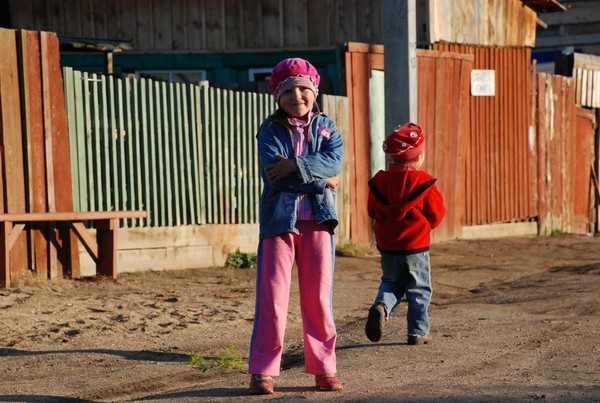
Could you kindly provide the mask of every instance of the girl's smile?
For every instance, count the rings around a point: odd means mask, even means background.
[[[296,86],[285,92],[279,99],[279,106],[289,115],[298,118],[306,116],[313,108],[315,100],[315,94],[310,88]]]

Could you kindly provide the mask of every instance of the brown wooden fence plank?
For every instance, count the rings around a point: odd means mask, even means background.
[[[461,133],[456,138],[454,146],[456,150],[455,169],[457,174],[454,181],[454,203],[457,208],[452,215],[447,214],[450,232],[448,234],[448,239],[459,237],[462,233],[462,228],[464,224],[466,197],[465,196],[466,158],[471,132],[469,124],[470,111],[469,102],[470,74],[473,67],[473,58],[466,60],[461,60],[460,64],[457,69],[452,81],[458,84],[453,91],[456,97],[455,101],[458,108],[454,113],[459,117],[455,118],[452,113],[449,117],[451,125],[450,130],[456,133]]]
[[[537,82],[537,92],[538,96],[537,100],[538,118],[537,132],[538,168],[538,233],[545,235],[549,234],[550,230],[550,222],[549,217],[550,213],[549,182],[549,168],[547,159],[548,145],[546,139],[548,135],[549,123],[550,117],[549,110],[552,110],[548,100],[548,86],[551,82],[547,74],[539,74]]]
[[[479,161],[476,150],[480,149],[479,142],[479,128],[480,114],[476,113],[473,107],[474,103],[469,92],[469,102],[471,111],[469,124],[471,128],[469,132],[469,137],[466,164],[466,177],[468,178],[466,184],[467,203],[468,209],[465,215],[466,223],[476,223],[479,219],[478,208],[481,202],[481,195],[478,190],[480,177],[479,172]],[[474,62],[472,67],[475,68]]]
[[[540,121],[542,122],[543,134],[540,138],[540,142],[545,149],[541,159],[545,165],[545,189],[543,204],[546,211],[540,222],[540,232],[547,235],[554,231],[569,231],[570,221],[569,201],[571,176],[575,173],[569,163],[569,156],[572,152],[570,148],[576,135],[572,122],[574,122],[574,89],[572,79],[560,76],[544,75],[546,92],[539,102],[544,104],[546,108],[540,108]],[[584,168],[583,172],[577,174],[589,175],[589,170]]]
[[[0,29],[0,114],[0,144],[3,153],[4,171],[0,173],[4,178],[4,213],[21,213],[26,211],[25,186],[25,164],[23,158],[23,147],[21,134],[22,126],[20,110],[19,74],[17,52],[16,31],[7,29]],[[27,242],[26,234],[21,232],[11,251],[11,274],[20,275],[28,269]]]
[[[419,95],[417,98],[418,104],[419,122],[417,122],[424,128],[430,128],[434,127],[435,118],[435,114],[433,109],[435,97],[435,81],[430,78],[435,77],[436,63],[436,59],[432,57],[423,56],[417,58],[418,66],[418,72],[420,72],[423,77],[427,77],[429,79],[419,79],[419,76],[417,77],[418,81],[418,88],[417,90]],[[434,150],[426,150],[426,160],[425,164],[429,165],[431,160],[435,160]]]
[[[514,169],[510,169],[510,165],[503,164],[506,172],[506,177],[510,179],[504,182],[510,185],[504,195],[507,208],[502,217],[521,217],[527,197],[526,188],[522,186],[524,181],[527,177],[524,168],[524,164],[527,160],[527,143],[522,139],[526,139],[527,130],[521,130],[520,123],[525,115],[521,114],[529,109],[523,102],[523,95],[528,94],[524,92],[519,92],[515,94],[513,104],[506,109],[509,117],[507,121],[510,132],[517,131],[524,134],[516,138],[512,145],[508,144],[504,149],[517,157],[516,163]],[[521,64],[522,58],[518,52],[505,52],[507,64],[505,66],[508,75],[504,78],[508,81],[512,77],[516,80],[519,88],[525,88],[524,78],[527,78],[527,72],[521,70]],[[520,195],[520,197],[510,197],[510,195]],[[508,94],[508,85],[506,85]]]
[[[28,199],[28,212],[38,213],[47,211],[47,196],[45,174],[44,132],[43,121],[42,91],[39,32],[19,30],[22,57],[23,105],[24,129],[25,143],[27,147],[27,155],[28,175],[27,179]],[[40,229],[31,231],[32,247],[32,265],[39,276],[48,277],[48,233],[49,229],[47,224],[39,224]]]
[[[451,239],[461,235],[464,218],[465,206],[465,158],[469,135],[468,124],[469,112],[468,77],[472,68],[472,57],[465,58],[461,54],[436,51],[418,51],[418,76],[419,121],[427,136],[426,155],[424,168],[438,179],[437,185],[444,196],[448,207],[445,219],[432,235],[434,240]],[[459,116],[467,120],[460,120]]]
[[[524,83],[526,90],[520,98],[521,102],[519,110],[520,118],[526,131],[526,136],[523,136],[523,142],[525,145],[525,152],[521,163],[523,171],[523,179],[522,188],[525,195],[521,211],[522,217],[535,217],[535,211],[531,209],[534,202],[533,197],[535,178],[531,170],[529,161],[534,159],[532,152],[533,148],[531,143],[530,134],[530,130],[533,124],[530,112],[532,107],[531,97],[530,97],[532,85],[531,70],[531,51],[523,48],[520,60],[520,76]]]
[[[581,107],[576,107],[576,131],[577,138],[572,144],[574,149],[573,156],[570,162],[571,166],[581,171],[575,172],[573,176],[571,197],[572,213],[572,221],[571,226],[572,232],[579,234],[584,234],[593,233],[594,229],[592,213],[593,188],[591,184],[590,176],[583,173],[583,166],[588,165],[592,170],[594,158],[594,135],[596,123],[595,114],[588,109]]]
[[[455,213],[454,234],[457,238],[462,235],[462,229],[466,222],[466,202],[470,198],[466,191],[467,190],[466,183],[468,173],[467,166],[467,162],[470,155],[469,141],[472,136],[472,129],[470,125],[471,112],[469,100],[470,92],[470,77],[473,66],[473,58],[461,62],[461,87],[459,99],[464,101],[460,104],[459,114],[457,114],[459,118],[455,122],[455,132],[465,133],[460,138],[460,142],[457,147],[464,152],[458,154],[457,166],[463,169],[463,175],[460,175],[456,181],[457,192],[456,204],[463,209],[458,208]]]
[[[573,79],[564,80],[564,86],[565,96],[563,100],[564,115],[564,119],[563,123],[564,127],[561,138],[561,142],[563,157],[563,170],[564,174],[559,178],[562,185],[562,203],[561,207],[563,220],[563,231],[570,232],[571,216],[571,205],[570,201],[572,195],[571,180],[565,180],[562,178],[571,178],[576,171],[570,164],[573,150],[573,137],[577,137],[575,130],[576,124]]]
[[[456,175],[455,159],[457,154],[451,152],[451,146],[461,134],[450,131],[448,121],[449,115],[452,114],[451,109],[457,105],[456,100],[456,93],[452,92],[453,71],[451,59],[438,59],[435,77],[436,89],[434,102],[435,108],[434,114],[435,118],[433,130],[429,130],[429,133],[434,135],[426,145],[426,150],[433,151],[433,168],[430,172],[439,179],[437,185],[447,201],[454,201],[453,183]],[[449,220],[441,225],[436,231],[436,236],[442,238],[446,238],[449,231],[448,226]],[[448,175],[451,171],[453,175]]]
[[[489,153],[489,130],[491,119],[489,104],[487,97],[472,97],[476,107],[482,115],[482,119],[479,120],[479,126],[474,134],[480,138],[480,148],[474,152],[474,157],[481,161],[478,167],[479,171],[477,174],[480,179],[478,188],[476,191],[480,192],[481,198],[481,203],[478,207],[478,221],[476,224],[490,223],[491,221],[488,215],[489,204],[489,177],[491,169],[485,162],[490,162]],[[476,69],[484,69],[488,68],[489,64],[487,59],[488,55],[484,48],[475,48],[476,62]],[[476,61],[479,60],[478,66]]]
[[[435,94],[437,83],[436,81],[437,59],[428,55],[421,55],[417,60],[417,77],[418,81],[417,92],[420,95],[417,97],[418,103],[418,122],[424,130],[426,138],[426,146],[424,168],[430,170],[432,169],[437,158],[435,148],[433,147],[435,134],[435,110],[437,106],[435,102]]]
[[[510,161],[505,161],[502,165],[505,173],[504,176],[510,180],[501,181],[509,185],[504,188],[504,202],[506,207],[501,217],[522,217],[523,206],[527,198],[527,194],[523,192],[522,185],[525,179],[527,178],[523,163],[528,161],[526,153],[527,149],[526,137],[527,133],[526,127],[521,128],[522,112],[529,110],[525,104],[523,104],[523,95],[527,96],[527,92],[519,92],[515,94],[513,102],[506,104],[505,113],[508,114],[508,119],[502,119],[506,129],[505,133],[506,137],[502,148],[502,152],[513,154],[517,156],[515,169],[511,169],[510,165]],[[506,52],[505,50],[503,59],[505,62],[504,66],[506,85],[506,92],[503,94],[507,99],[510,92],[509,84],[511,79],[516,80],[518,88],[525,88],[525,83],[523,79],[528,77],[527,72],[521,70],[521,59],[520,52]],[[510,134],[516,131],[523,134],[511,141]],[[520,197],[510,197],[513,195],[520,195]]]
[[[510,86],[506,84],[506,90],[503,94],[504,102],[503,112],[510,115],[508,119],[502,119],[503,131],[503,141],[500,152],[505,154],[502,160],[502,165],[505,176],[510,180],[504,180],[503,194],[505,207],[502,214],[502,218],[511,217],[522,217],[522,212],[527,196],[519,191],[524,183],[528,178],[523,170],[523,166],[528,163],[527,154],[527,127],[520,128],[521,117],[523,113],[528,111],[527,102],[528,91],[516,93],[515,100],[511,102],[510,95]],[[523,88],[528,77],[527,72],[521,70],[522,57],[516,52],[503,51],[503,70],[505,74],[503,79],[510,83],[511,78],[518,81],[517,88]],[[511,154],[519,157],[517,170],[511,170]],[[518,138],[518,142],[512,140],[511,133],[516,132],[522,133]],[[521,197],[512,197],[520,193]]]
[[[60,68],[60,58],[58,37],[55,33],[41,32],[40,36],[42,68],[42,81],[44,108],[44,117],[46,145],[47,177],[49,200],[49,210],[59,212],[73,211],[71,170],[69,154],[69,144],[62,75]],[[51,276],[60,276],[64,272],[68,272],[73,277],[79,277],[80,273],[78,243],[76,236],[70,233],[67,227],[59,225],[57,239],[58,244],[65,243],[59,250],[64,252],[64,255],[58,256],[59,263],[56,274],[51,271]]]
[[[341,134],[344,142],[344,154],[342,171],[340,179],[340,185],[336,190],[337,211],[339,220],[339,225],[335,230],[336,243],[341,244],[351,242],[350,231],[350,215],[351,211],[350,196],[352,189],[350,185],[349,164],[349,137],[348,122],[346,118],[348,115],[348,105],[347,98],[339,96],[332,96],[324,94],[322,98],[324,112],[333,119]]]
[[[52,141],[53,122],[52,111],[50,107],[50,97],[49,62],[45,56],[47,52],[48,44],[48,34],[42,32],[40,35],[40,49],[42,81],[42,91],[41,96],[43,104],[44,138],[44,148],[46,168],[46,188],[48,208],[48,212],[56,212],[55,186],[54,175],[54,158],[59,157],[54,155]],[[51,247],[49,251],[49,278],[55,278],[62,275],[63,269],[62,265],[59,260],[58,251],[63,248],[60,242],[59,232],[55,224],[50,224],[48,236]]]
[[[494,193],[495,180],[497,176],[497,161],[493,153],[495,148],[493,143],[495,135],[495,130],[497,121],[495,101],[497,97],[482,97],[486,107],[486,113],[490,118],[486,120],[486,124],[484,133],[486,144],[485,153],[490,164],[485,168],[486,175],[486,206],[484,212],[486,218],[486,222],[496,222],[498,218],[495,202],[497,197]],[[485,54],[485,58],[486,62],[483,68],[487,69],[491,69],[495,62],[494,57],[494,48],[481,48],[482,53]]]
[[[356,190],[356,200],[355,208],[362,214],[356,214],[352,222],[356,224],[356,231],[352,233],[352,239],[359,243],[371,242],[370,219],[363,212],[367,212],[368,189],[367,182],[370,177],[370,172],[369,163],[364,164],[365,161],[370,161],[370,136],[364,134],[369,133],[369,119],[355,121],[355,130],[364,135],[355,137],[355,144],[354,155],[356,164],[355,167],[355,180],[354,187]],[[369,104],[368,89],[368,80],[358,85],[354,90],[356,95],[354,107],[363,110],[368,110]],[[369,55],[362,54],[355,57],[353,63],[355,67],[354,74],[358,73],[363,76],[368,75],[369,69],[366,56]]]
[[[352,204],[351,223],[351,237],[356,244],[365,244],[371,242],[371,229],[370,220],[367,214],[368,187],[365,185],[370,177],[370,155],[369,118],[368,114],[369,106],[369,98],[368,77],[369,69],[367,53],[353,52],[346,58],[347,64],[347,84],[349,100],[351,106],[350,117],[352,133],[358,133],[362,135],[355,135],[350,146],[351,154],[347,156],[350,164],[350,171],[353,181],[351,185],[354,190],[351,200]]]
[[[487,112],[485,109],[485,103],[480,99],[472,98],[471,105],[472,110],[477,116],[477,125],[473,130],[473,135],[476,139],[476,148],[473,149],[472,157],[477,161],[476,172],[470,173],[477,178],[476,183],[476,187],[472,191],[478,194],[478,203],[475,207],[476,216],[473,224],[481,224],[486,222],[484,215],[485,213],[487,198],[487,192],[485,176],[487,174],[483,165],[485,161],[486,143],[485,139],[486,127],[485,127]],[[475,61],[474,68],[479,69],[483,68],[483,58],[480,52],[475,52]]]
[[[0,96],[0,212],[6,212],[6,204],[5,200],[6,194],[4,176],[5,178],[6,167],[4,157],[4,147],[2,138],[3,138],[3,128],[2,120],[3,122],[2,101]],[[2,90],[2,83],[0,78],[0,93]]]
[[[528,172],[530,183],[528,187],[530,190],[527,209],[527,217],[533,217],[537,215],[537,208],[539,201],[539,197],[538,193],[539,189],[538,184],[539,177],[537,160],[539,159],[537,130],[538,120],[536,112],[538,103],[536,98],[538,85],[537,78],[537,64],[534,59],[530,72],[529,81],[529,97],[530,101],[528,115],[528,126],[529,130],[528,134],[529,148],[529,159]]]
[[[563,213],[566,199],[566,187],[564,182],[560,178],[566,177],[566,139],[564,134],[568,129],[568,112],[566,109],[566,100],[568,89],[564,80],[560,77],[555,75],[553,78],[553,85],[557,90],[558,96],[554,104],[554,127],[555,131],[552,140],[552,151],[554,160],[557,163],[552,164],[553,169],[552,182],[555,191],[553,200],[554,204],[553,212],[554,214],[554,219],[557,223],[556,229],[562,231],[565,225],[564,220],[566,218]]]
[[[516,184],[511,173],[510,157],[515,151],[516,145],[510,141],[510,133],[513,129],[514,123],[514,119],[501,119],[510,109],[510,102],[508,94],[508,86],[505,84],[514,70],[512,66],[514,59],[509,52],[499,52],[498,70],[496,79],[498,120],[497,147],[496,153],[498,157],[498,166],[502,173],[500,177],[510,177],[512,180],[497,180],[496,189],[501,198],[501,202],[499,206],[500,212],[500,217],[505,217],[510,216],[514,213],[516,198],[511,196],[518,193],[515,192]],[[502,87],[502,91],[498,90]]]
[[[490,107],[490,115],[492,119],[490,121],[488,151],[492,163],[490,167],[489,205],[490,221],[495,222],[501,221],[501,210],[504,204],[504,199],[505,195],[500,191],[500,185],[503,181],[500,180],[503,174],[503,168],[499,156],[499,134],[498,130],[501,119],[500,117],[501,111],[499,105],[500,96],[496,87],[496,96],[486,97]],[[497,48],[487,48],[490,60],[487,68],[492,69],[492,66],[500,66],[501,54]]]
[[[550,77],[551,89],[555,96],[550,101],[553,113],[550,117],[551,125],[549,129],[548,144],[549,172],[549,187],[550,191],[549,196],[550,223],[552,229],[560,229],[563,225],[557,221],[562,217],[560,213],[561,193],[560,182],[554,179],[560,177],[562,173],[562,153],[558,153],[561,147],[556,144],[560,142],[560,137],[553,135],[556,133],[561,133],[564,120],[561,101],[563,100],[562,87],[562,81],[556,80],[556,76]]]
[[[456,70],[456,65],[460,65],[460,61],[456,61],[452,59],[444,59],[444,64],[443,71],[446,71],[443,84],[440,88],[444,88],[443,97],[439,97],[445,105],[445,107],[436,125],[435,147],[438,155],[437,159],[440,163],[434,172],[436,177],[441,177],[439,188],[443,193],[447,204],[453,205],[458,207],[456,196],[455,182],[459,177],[463,175],[462,170],[457,166],[458,154],[464,151],[457,148],[460,138],[466,134],[453,130],[456,112],[460,107],[459,103],[460,89],[459,91],[460,80],[458,79],[460,72]],[[450,239],[454,230],[454,211],[450,210],[447,214],[445,223],[436,230],[436,235],[441,239]]]

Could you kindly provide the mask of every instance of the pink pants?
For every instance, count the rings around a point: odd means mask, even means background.
[[[255,318],[250,348],[249,373],[276,376],[280,374],[280,368],[288,310],[293,265],[295,260],[298,270],[298,275],[304,345],[305,371],[310,374],[320,375],[336,372],[335,344],[337,336],[332,309],[333,264],[334,260],[333,237],[325,226],[311,221],[299,221],[297,227],[301,234],[287,233],[274,237],[261,240],[258,249],[258,258]]]

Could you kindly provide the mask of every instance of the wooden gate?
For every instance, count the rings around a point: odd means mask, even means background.
[[[469,74],[472,68],[473,56],[448,52],[417,50],[418,70],[418,119],[426,134],[428,141],[424,168],[430,171],[438,180],[438,185],[447,200],[447,217],[433,235],[435,241],[459,237],[464,223],[465,197],[465,168],[466,144],[469,138]],[[367,244],[371,242],[371,223],[367,213],[368,188],[367,183],[370,177],[370,153],[371,143],[369,103],[369,78],[371,70],[384,70],[383,46],[349,43],[346,55],[346,73],[350,115],[350,134],[348,159],[352,181],[351,187],[352,193],[349,198],[351,205],[350,231],[352,242],[359,244]]]
[[[538,203],[539,215],[538,222],[540,235],[549,235],[556,232],[565,232],[577,234],[589,234],[595,231],[592,215],[593,199],[592,175],[594,156],[595,115],[592,111],[575,105],[575,91],[574,80],[568,77],[546,74],[538,74],[537,87],[537,149],[539,198]]]
[[[489,70],[495,73],[495,96],[470,96],[470,126],[471,136],[468,144],[467,171],[466,175],[468,196],[465,217],[465,225],[470,226],[486,224],[525,221],[532,219],[536,216],[535,177],[534,166],[531,162],[533,153],[533,138],[531,86],[532,78],[531,69],[531,51],[527,48],[511,48],[472,46],[447,44],[435,44],[436,49],[474,55],[473,69]]]

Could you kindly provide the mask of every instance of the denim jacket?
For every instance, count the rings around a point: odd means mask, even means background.
[[[257,135],[260,171],[264,186],[260,199],[259,211],[260,231],[260,239],[268,238],[287,232],[299,233],[296,227],[298,194],[307,194],[310,200],[314,219],[317,223],[327,222],[332,233],[338,222],[335,200],[335,191],[325,185],[326,178],[334,177],[340,174],[343,154],[343,142],[339,132],[333,121],[324,113],[316,113],[310,122],[307,136],[308,150],[304,156],[295,157],[290,133],[282,124],[267,118],[260,127]],[[299,172],[276,182],[272,182],[266,177],[265,166],[278,161],[276,153],[288,158],[295,158]]]

